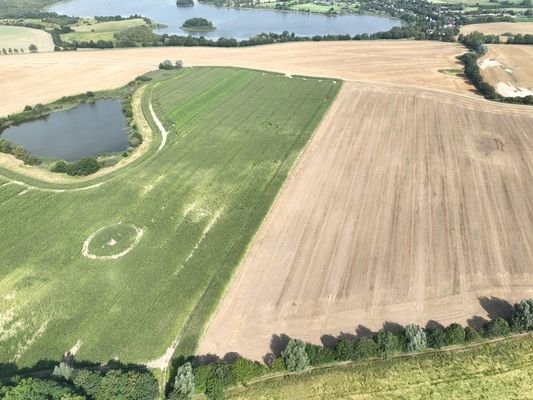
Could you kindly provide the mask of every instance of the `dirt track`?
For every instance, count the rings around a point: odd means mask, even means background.
[[[533,46],[523,45],[489,45],[489,50],[481,59],[482,65],[488,61],[488,66],[482,69],[482,74],[486,80],[494,86],[500,94],[507,96],[528,95],[533,95]]]
[[[0,102],[0,116],[22,110],[26,104],[50,102],[63,96],[121,86],[139,75],[154,69],[164,59],[183,59],[185,66],[204,65],[226,65],[263,69],[291,74],[301,74],[317,76],[326,76],[346,79],[396,83],[466,93],[472,88],[460,78],[440,73],[438,69],[457,68],[455,57],[465,51],[463,47],[456,44],[425,41],[371,41],[353,42],[321,42],[297,43],[237,49],[209,48],[154,48],[96,51],[85,51],[26,55],[15,57],[0,57],[0,93],[8,93],[9,101]]]
[[[337,100],[321,125],[262,226],[216,314],[200,346],[199,353],[225,354],[232,351],[258,360],[268,352],[273,334],[285,334],[319,343],[323,334],[355,333],[358,323],[373,330],[381,328],[384,322],[424,324],[431,319],[445,324],[505,309],[500,300],[479,298],[490,296],[512,300],[533,296],[533,115],[528,108],[521,110],[452,95],[402,88],[346,82]]]

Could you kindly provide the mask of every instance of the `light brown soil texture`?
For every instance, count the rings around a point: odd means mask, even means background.
[[[489,45],[488,52],[481,58],[481,72],[484,78],[497,89],[500,94],[511,97],[516,96],[533,95],[533,46],[525,45]]]
[[[345,82],[338,98],[322,122],[263,224],[211,322],[199,349],[199,354],[235,352],[254,359],[261,359],[269,350],[275,333],[320,343],[322,335],[355,334],[358,325],[375,331],[387,323],[425,323],[435,320],[445,325],[454,322],[465,323],[474,316],[497,315],[510,307],[505,302],[533,296],[533,116],[530,108],[503,105],[444,93],[366,83]]]
[[[497,23],[492,23],[474,24],[466,25],[461,28],[461,34],[468,34],[477,31],[486,34],[501,35],[505,33],[520,34],[533,34],[533,22],[495,22]]]
[[[9,93],[9,101],[0,101],[0,116],[22,110],[26,104],[46,103],[68,95],[113,88],[121,86],[138,76],[156,68],[163,59],[182,59],[185,66],[218,65],[262,69],[290,74],[325,76],[344,79],[396,83],[466,93],[472,88],[460,77],[438,73],[441,69],[460,68],[455,57],[465,52],[464,48],[458,44],[424,41],[352,41],[348,42],[317,42],[284,44],[233,49],[221,48],[145,48],[99,51],[84,51],[26,55],[15,57],[0,57],[0,93]]]

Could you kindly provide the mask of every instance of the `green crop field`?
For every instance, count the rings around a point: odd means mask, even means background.
[[[6,26],[0,25],[0,50],[10,48],[19,50],[22,49],[26,52],[29,52],[29,47],[31,44],[35,44],[39,51],[53,51],[54,45],[50,34],[44,31],[30,28],[11,26]]]
[[[80,42],[83,41],[99,41],[97,40],[115,41],[114,34],[133,27],[145,26],[149,26],[142,18],[136,18],[138,19],[133,19],[118,21],[110,21],[97,23],[93,21],[90,23],[83,23],[72,27],[75,32],[61,35],[61,38],[65,41],[69,42],[76,41]]]
[[[150,119],[150,103],[169,134],[166,145],[157,152],[162,139],[157,135],[148,152],[126,167],[89,183],[64,186],[40,183],[0,168],[0,211],[2,218],[0,257],[0,362],[14,361],[21,365],[32,365],[43,358],[57,359],[79,341],[82,345],[76,357],[81,360],[106,361],[116,357],[128,362],[145,362],[162,356],[175,338],[180,335],[178,354],[194,352],[198,338],[238,263],[276,196],[290,169],[341,86],[328,79],[290,78],[282,75],[229,68],[190,68],[179,71],[158,72],[145,89],[142,101],[145,115]],[[32,188],[11,179],[31,184]],[[120,258],[109,258],[125,252]]]
[[[322,369],[251,384],[247,388],[233,389],[229,391],[227,399],[318,399],[322,400],[335,399],[368,399],[379,400],[408,399],[456,400],[469,399],[500,400],[505,399],[531,399],[533,391],[533,336],[529,336],[453,351],[402,357],[387,361],[376,361]]]

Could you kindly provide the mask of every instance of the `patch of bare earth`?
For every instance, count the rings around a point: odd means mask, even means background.
[[[485,102],[451,94],[382,85],[346,82],[289,178],[262,226],[211,322],[199,347],[199,354],[236,352],[251,359],[260,359],[270,351],[273,334],[285,334],[318,343],[323,335],[354,334],[358,325],[377,331],[385,323],[418,323],[424,325],[430,320],[466,323],[468,319],[505,309],[505,302],[533,296],[533,114],[530,109]]]
[[[533,46],[523,45],[490,45],[488,51],[480,61],[481,72],[485,80],[496,88],[497,92],[501,95],[509,97],[533,95]]]
[[[350,42],[321,42],[295,43],[234,49],[220,48],[145,48],[99,51],[69,52],[42,54],[29,54],[22,57],[0,57],[0,93],[9,93],[9,101],[0,102],[0,116],[22,110],[26,104],[46,103],[68,95],[119,87],[140,75],[155,69],[163,59],[182,59],[185,66],[214,65],[255,68],[295,75],[323,76],[346,79],[396,83],[467,93],[471,87],[460,77],[438,73],[439,69],[458,68],[456,56],[465,52],[464,48],[457,44],[432,41],[354,41]]]

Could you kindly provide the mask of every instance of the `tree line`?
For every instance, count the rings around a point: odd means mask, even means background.
[[[505,97],[496,92],[495,88],[487,82],[486,82],[481,74],[478,64],[478,59],[487,52],[486,43],[499,43],[499,35],[485,35],[479,32],[474,32],[467,35],[461,35],[457,38],[471,51],[460,56],[459,59],[464,63],[464,74],[476,88],[486,99],[503,102],[528,105],[533,105],[533,95],[521,97]]]
[[[333,347],[311,344],[298,339],[288,338],[280,354],[267,356],[264,363],[255,362],[236,355],[230,362],[214,356],[194,357],[175,360],[176,366],[173,379],[166,389],[165,400],[191,399],[195,394],[204,393],[208,399],[223,399],[226,388],[241,384],[245,385],[256,378],[276,372],[299,372],[313,366],[339,362],[379,359],[388,360],[395,356],[441,349],[448,346],[459,346],[507,336],[516,333],[533,332],[533,298],[515,303],[509,318],[494,318],[488,321],[479,329],[454,323],[446,327],[436,326],[424,328],[414,323],[393,331],[382,329],[378,332],[356,337],[347,336],[337,339]],[[0,389],[0,393],[7,400],[28,399],[29,392],[42,396],[30,398],[60,398],[64,400],[101,400],[115,398],[127,400],[148,400],[160,397],[157,382],[153,375],[142,366],[113,364],[105,366],[85,364],[78,365],[68,354],[50,373],[44,375],[42,370],[38,370],[40,378],[27,378],[15,377],[4,382]],[[18,370],[13,366],[6,366],[3,370],[10,370],[11,374],[31,375],[31,371]]]

